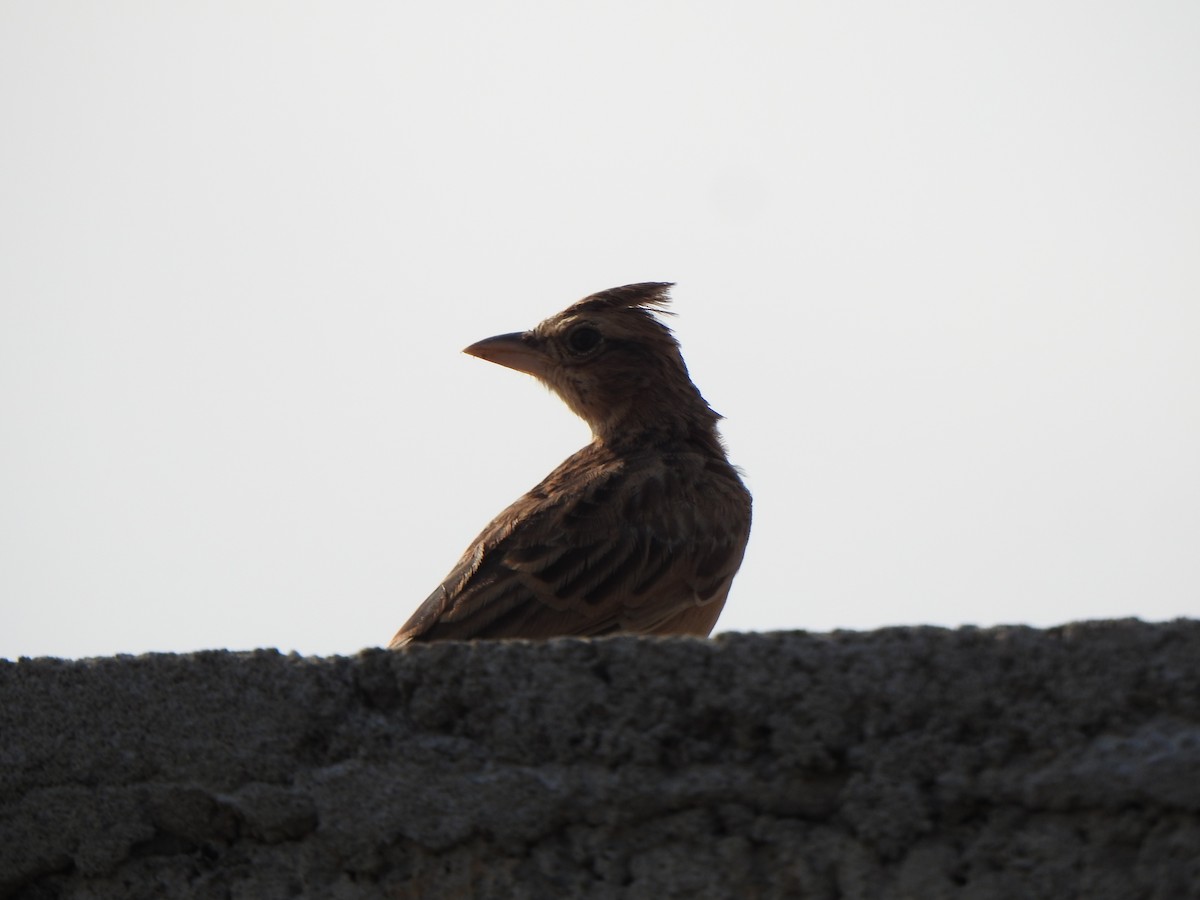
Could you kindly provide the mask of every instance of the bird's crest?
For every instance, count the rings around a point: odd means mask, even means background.
[[[674,283],[646,282],[614,287],[588,296],[574,304],[567,312],[573,313],[630,308],[637,308],[648,312],[655,312],[666,315],[674,315],[667,308],[670,302],[669,292]]]

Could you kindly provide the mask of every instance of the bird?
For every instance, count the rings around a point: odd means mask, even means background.
[[[528,331],[497,335],[470,345],[462,352],[538,378],[590,426],[593,439],[485,526],[447,576],[391,639],[389,649],[438,640],[531,639],[627,634],[708,636],[716,623],[743,558],[751,527],[752,499],[736,468],[729,462],[716,426],[720,419],[690,379],[678,342],[661,317],[669,314],[671,282],[647,282],[616,287],[587,296]]]

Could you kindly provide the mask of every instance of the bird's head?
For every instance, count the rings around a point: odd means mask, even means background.
[[[715,425],[720,416],[711,410],[691,381],[675,337],[654,313],[667,314],[669,283],[641,283],[614,288],[586,297],[528,331],[489,337],[466,348],[463,352],[537,377],[564,400],[571,409],[589,424],[596,439],[608,445],[641,438],[648,433],[674,437],[715,438]]]

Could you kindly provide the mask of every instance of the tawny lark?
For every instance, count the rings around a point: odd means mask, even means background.
[[[488,638],[542,638],[623,633],[708,635],[716,622],[743,557],[751,522],[751,497],[727,459],[715,426],[719,419],[691,381],[673,334],[653,313],[665,311],[670,283],[643,283],[614,288],[583,299],[529,331],[488,337],[463,352],[538,377],[590,425],[594,439],[493,520],[469,547],[456,566],[390,641],[393,649],[415,641]]]

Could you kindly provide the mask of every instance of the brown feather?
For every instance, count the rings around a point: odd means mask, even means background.
[[[590,296],[524,334],[501,336],[472,346],[468,351],[538,375],[593,427],[593,440],[492,521],[469,547],[452,571],[392,639],[392,648],[427,639],[544,638],[562,635],[709,633],[717,620],[744,553],[751,522],[751,498],[724,454],[715,426],[718,419],[691,382],[674,338],[653,312],[663,312],[670,284],[650,283],[616,288]]]

